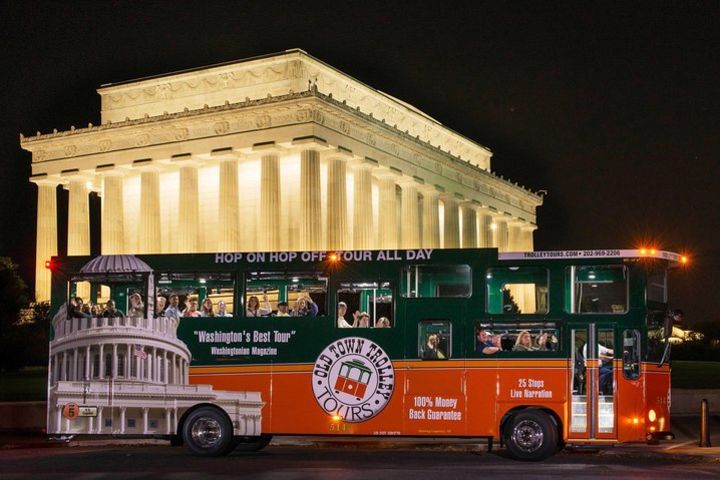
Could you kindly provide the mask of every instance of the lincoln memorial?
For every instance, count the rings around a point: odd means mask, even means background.
[[[37,223],[36,300],[50,299],[50,273],[44,262],[58,253],[58,186],[68,190],[67,241],[68,255],[90,255],[89,192],[96,192],[101,197],[101,253],[114,254],[419,248],[496,247],[501,251],[532,251],[537,209],[543,197],[491,172],[492,151],[452,130],[407,103],[362,83],[298,49],[281,53],[99,87],[102,124],[20,137],[21,147],[32,153],[32,182],[38,185]]]

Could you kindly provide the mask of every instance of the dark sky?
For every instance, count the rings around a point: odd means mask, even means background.
[[[493,150],[492,170],[535,190],[550,192],[539,212],[538,249],[634,247],[644,243],[692,254],[692,267],[673,276],[672,305],[684,309],[689,323],[719,318],[714,302],[719,293],[720,231],[720,1],[591,2],[413,2],[387,1],[281,2],[177,2],[3,2],[0,11],[0,61],[2,76],[0,127],[0,255],[11,255],[21,266],[28,283],[32,283],[34,257],[36,188],[28,182],[30,155],[19,148],[18,135],[99,123],[98,85],[254,56],[298,47],[370,85],[409,102],[450,127]]]

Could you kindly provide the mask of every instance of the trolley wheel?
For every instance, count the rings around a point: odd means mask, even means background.
[[[202,456],[220,456],[228,454],[233,448],[233,430],[232,425],[225,413],[216,408],[210,407],[202,407],[190,413],[183,424],[182,435],[185,444],[194,454]]]
[[[525,461],[538,461],[549,457],[557,451],[559,443],[558,438],[558,431],[550,417],[545,412],[535,409],[527,409],[515,413],[507,422],[503,432],[503,440],[513,458]]]
[[[272,435],[261,435],[259,436],[248,436],[234,437],[233,442],[234,447],[237,452],[253,452],[260,451],[268,445],[272,439]]]

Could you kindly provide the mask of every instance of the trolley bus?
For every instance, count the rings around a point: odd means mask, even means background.
[[[210,455],[263,448],[273,435],[475,437],[503,443],[515,459],[545,459],[567,444],[609,444],[670,439],[670,385],[667,271],[688,261],[684,256],[664,251],[615,249],[500,253],[495,249],[417,249],[327,252],[269,252],[80,257],[55,257],[51,260],[53,329],[50,354],[48,432],[55,434],[153,435],[187,445],[194,453]]]

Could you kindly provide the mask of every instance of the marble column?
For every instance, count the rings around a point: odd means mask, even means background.
[[[327,181],[327,248],[331,250],[341,250],[345,249],[348,242],[346,175],[347,164],[344,158],[332,157],[328,159],[327,168],[328,168]]]
[[[534,250],[533,232],[537,228],[533,225],[525,225],[521,228],[520,239],[520,251],[530,252]]]
[[[439,194],[433,186],[422,190],[423,198],[423,210],[422,233],[422,247],[428,249],[440,248],[439,202]]]
[[[372,195],[372,178],[371,167],[368,165],[358,165],[354,170],[354,180],[353,241],[353,250],[366,250],[372,248],[373,228]]]
[[[419,213],[418,190],[417,184],[411,181],[406,181],[401,184],[401,232],[400,247],[404,249],[420,248],[420,230]]]
[[[118,376],[118,345],[114,343],[112,345],[112,359],[111,370],[112,378],[117,378]]]
[[[521,223],[517,221],[512,221],[508,223],[508,251],[514,251],[512,252],[522,251],[521,227]]]
[[[90,255],[90,237],[88,189],[86,185],[86,181],[82,179],[74,179],[70,181],[69,188],[68,223],[68,255]]]
[[[108,174],[103,177],[103,181],[101,233],[101,251],[103,255],[118,254],[125,253],[124,246],[124,211],[123,188],[123,177],[117,174]]]
[[[219,184],[219,203],[218,232],[219,238],[218,247],[220,251],[227,252],[231,252],[238,251],[240,246],[239,223],[239,205],[238,172],[237,160],[234,158],[228,158],[220,161]]]
[[[99,344],[99,349],[98,378],[102,381],[105,377],[105,361],[104,348],[104,344]]]
[[[91,379],[92,377],[91,366],[91,350],[90,346],[86,346],[85,360],[85,364],[84,379]]]
[[[480,212],[479,217],[479,237],[478,242],[480,247],[491,247],[494,245],[494,241],[493,237],[494,231],[492,226],[493,224],[493,216],[485,212]]]
[[[37,217],[36,256],[36,271],[35,298],[37,302],[50,301],[51,289],[51,271],[45,266],[45,262],[58,253],[57,248],[57,203],[56,184],[48,182],[36,181],[38,188]]]
[[[470,202],[465,202],[461,205],[462,221],[462,229],[461,248],[477,248],[477,216],[475,206]]]
[[[495,220],[496,227],[497,225],[495,232],[496,242],[495,242],[499,252],[504,252],[508,251],[508,222],[506,218],[505,218]]]
[[[443,248],[459,248],[460,246],[459,210],[458,201],[453,195],[447,195],[443,197],[444,213],[444,237]]]
[[[304,250],[319,250],[321,247],[321,204],[320,200],[321,196],[320,181],[320,159],[318,150],[308,149],[301,152],[300,175],[300,242],[299,249]]]
[[[153,169],[148,168],[141,171],[140,208],[140,219],[138,237],[138,253],[161,253],[160,207],[159,180],[159,172]]]
[[[277,154],[267,154],[261,156],[260,209],[260,214],[258,236],[258,250],[275,251],[279,250],[280,237],[281,179],[279,165],[279,160]]]
[[[181,219],[176,233],[177,237],[177,252],[182,253],[195,253],[199,251],[199,214],[198,175],[198,168],[194,165],[182,165],[179,170],[179,184],[178,215]]]
[[[396,189],[396,175],[390,174],[377,175],[378,182],[379,196],[378,207],[379,211],[378,232],[378,248],[383,249],[395,249],[399,248],[398,233],[397,202]]]

